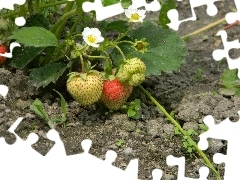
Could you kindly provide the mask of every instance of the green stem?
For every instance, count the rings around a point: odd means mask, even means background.
[[[119,46],[115,45],[115,47],[120,53],[124,61],[125,59],[126,61],[126,58],[124,54]]]
[[[134,45],[136,44],[131,41],[124,40],[119,42],[116,44],[124,43],[128,43]]]
[[[40,6],[40,9],[54,6],[68,3],[70,1],[67,0],[63,0],[65,1],[60,1],[49,4],[45,4]]]
[[[51,29],[50,31],[54,33],[55,31],[56,33],[57,28],[69,18],[76,14],[78,12],[75,10],[73,10],[63,15],[54,25]]]
[[[26,17],[26,10],[25,5],[21,5],[19,8],[19,15],[25,17]]]
[[[60,1],[53,3],[41,5],[40,4],[39,9],[41,9],[46,8],[58,5],[64,4],[70,1],[66,0],[63,0],[65,1]],[[2,16],[4,18],[10,17],[16,15],[20,14],[21,10],[20,11],[16,11],[14,12],[8,13]]]
[[[38,13],[39,12],[40,4],[40,0],[35,0],[35,13]]]
[[[66,22],[68,18],[66,20],[61,23],[61,24],[56,30],[55,34],[58,39],[59,39],[63,31],[66,24]],[[72,8],[74,3],[74,1],[69,1],[66,6],[63,12],[63,15],[67,14]]]
[[[185,136],[189,136],[187,137],[192,140],[192,139],[182,128],[174,118],[173,120],[173,117],[169,114],[167,112],[164,108],[164,107],[160,105],[156,99],[152,97],[150,93],[144,89],[140,84],[139,86],[138,86],[141,91],[158,107],[164,114],[174,125],[174,126],[178,128],[181,133]],[[219,174],[213,166],[209,159],[207,157],[203,152],[203,151],[199,149],[196,143],[194,143],[193,146],[199,154],[203,159],[208,166],[214,173],[217,177],[218,178],[220,178],[220,176]]]
[[[105,51],[102,52],[107,56],[108,63],[109,63],[110,70],[112,73],[112,63],[111,59],[109,55],[109,54]]]
[[[78,14],[77,18],[74,23],[70,30],[70,34],[72,34],[75,30],[77,25],[81,19],[82,17],[82,13]]]
[[[116,42],[120,40],[129,33],[129,30],[130,32],[133,28],[133,24],[134,25],[132,22],[131,26],[129,26],[128,30],[124,33],[119,36],[115,41]]]
[[[32,0],[27,0],[28,5],[28,9],[30,16],[34,14],[34,11],[33,4]]]
[[[87,55],[88,58],[97,59],[108,59],[110,57],[104,56],[89,56]]]
[[[80,55],[81,68],[81,72],[84,73],[85,72],[84,65],[84,61],[82,55]]]

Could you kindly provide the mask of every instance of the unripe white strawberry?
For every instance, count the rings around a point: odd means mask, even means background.
[[[127,72],[131,74],[138,73],[145,73],[146,69],[146,65],[145,64],[141,59],[137,58],[133,58],[126,61],[127,62],[124,66],[124,68]]]
[[[71,73],[66,84],[67,88],[67,90],[75,100],[76,101],[81,104],[85,106],[88,105],[90,105],[96,102],[100,99],[102,93],[103,85],[103,80],[99,73],[97,73],[94,71],[95,72],[85,73],[79,73],[75,72]]]
[[[131,59],[125,60],[123,64],[121,65],[120,66],[118,71],[116,75],[116,76],[119,80],[125,84],[132,86],[137,86],[141,84],[145,79],[146,66],[144,62],[141,59],[137,58],[133,58]]]
[[[130,86],[137,86],[141,84],[145,79],[145,75],[140,73],[135,73],[137,74],[133,74],[129,80],[128,83]]]

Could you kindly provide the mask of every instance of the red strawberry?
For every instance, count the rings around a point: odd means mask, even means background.
[[[132,92],[133,87],[131,86],[125,85],[122,83],[116,78],[117,79],[104,81],[102,94],[101,99],[101,100],[106,107],[111,110],[117,110],[121,108],[125,103]]]
[[[0,46],[0,54],[3,54],[7,52],[7,46],[3,44],[1,45]],[[3,56],[0,55],[0,65],[4,64],[7,58]]]

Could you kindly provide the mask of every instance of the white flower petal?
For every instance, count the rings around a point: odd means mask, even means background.
[[[98,43],[104,41],[104,38],[102,37],[98,37],[97,40]]]
[[[83,36],[87,36],[90,30],[90,29],[91,28],[88,27],[84,28],[84,29],[82,33]]]
[[[146,12],[146,10],[138,10],[138,12],[136,12],[140,15],[138,16],[144,16]]]
[[[98,28],[92,28],[91,31],[92,29],[92,35],[93,33],[96,37],[100,37],[101,35],[101,33]]]
[[[125,9],[125,15],[129,18],[131,18],[131,15],[137,13],[137,9],[133,8],[132,5],[127,8],[129,9]]]
[[[89,45],[97,48],[98,46],[99,48],[99,44],[91,43]]]

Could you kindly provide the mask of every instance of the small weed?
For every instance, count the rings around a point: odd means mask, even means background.
[[[124,140],[120,139],[116,144],[119,148],[120,147],[124,144]]]
[[[61,103],[62,117],[58,118],[54,118],[50,119],[47,114],[43,108],[43,104],[38,98],[34,101],[30,107],[30,109],[40,116],[40,117],[44,119],[46,124],[47,124],[51,127],[49,128],[54,128],[57,122],[57,124],[60,124],[65,123],[65,122],[67,118],[66,119],[67,109],[67,104],[64,98],[59,92],[55,90],[59,95],[61,99]]]
[[[125,105],[122,107],[122,110],[126,111],[128,116],[129,117],[135,119],[139,119],[140,117],[140,107],[141,103],[140,99],[136,99],[130,103],[129,106]]]
[[[141,131],[138,127],[136,130],[137,133],[140,133]]]

